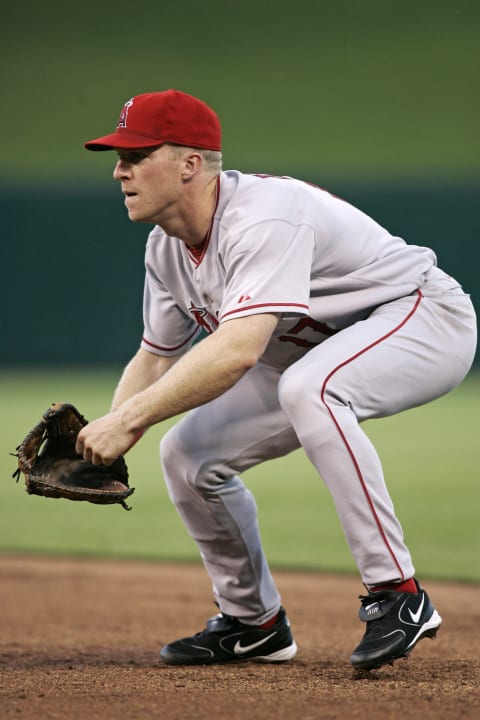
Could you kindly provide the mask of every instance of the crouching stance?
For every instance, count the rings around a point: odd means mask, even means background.
[[[379,456],[360,425],[365,420],[388,416],[435,399],[459,385],[472,364],[476,343],[476,321],[471,301],[456,281],[437,267],[435,254],[427,247],[408,245],[364,213],[326,191],[292,178],[245,174],[221,169],[221,128],[216,114],[200,100],[175,90],[138,95],[125,103],[115,132],[85,144],[89,150],[117,150],[114,178],[120,182],[130,220],[155,224],[147,243],[144,300],[144,332],[140,348],[123,373],[109,414],[89,424],[80,433],[76,448],[92,463],[109,463],[132,446],[145,429],[163,420],[190,411],[162,438],[161,457],[169,494],[201,554],[220,611],[199,634],[169,643],[161,652],[161,659],[170,664],[200,664],[245,661],[282,662],[294,658],[297,648],[260,541],[255,501],[241,480],[242,471],[302,447],[329,490],[367,594],[361,597],[360,620],[367,624],[365,635],[351,656],[353,667],[371,669],[408,655],[421,638],[434,636],[442,619],[415,578],[415,569],[385,482]]]

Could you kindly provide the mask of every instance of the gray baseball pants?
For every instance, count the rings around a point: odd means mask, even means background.
[[[265,622],[276,613],[281,601],[261,546],[255,500],[238,475],[244,470],[270,459],[280,457],[302,446],[330,491],[348,544],[366,587],[409,578],[416,572],[384,480],[380,458],[360,425],[361,421],[390,415],[431,401],[453,389],[466,375],[473,360],[476,343],[476,318],[470,299],[458,289],[432,288],[426,294],[417,293],[379,307],[367,318],[335,334],[311,350],[284,371],[259,361],[235,386],[219,398],[189,413],[164,436],[159,450],[169,494],[192,538],[196,541],[221,611],[253,624]]]

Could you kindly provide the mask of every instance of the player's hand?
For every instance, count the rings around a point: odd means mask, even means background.
[[[76,445],[76,452],[83,456],[83,459],[96,465],[111,465],[120,455],[124,455],[139,439],[144,432],[140,430],[132,431],[126,429],[119,412],[112,412],[84,426],[78,435]]]

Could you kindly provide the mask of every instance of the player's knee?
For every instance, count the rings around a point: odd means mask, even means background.
[[[289,408],[294,407],[298,400],[297,393],[299,389],[295,374],[290,372],[291,368],[287,368],[281,376],[278,387],[278,399],[283,410],[288,414]]]
[[[176,444],[174,437],[174,428],[172,428],[163,436],[160,442],[160,456],[162,467],[168,476],[169,474],[170,467],[175,468]]]
[[[312,384],[306,376],[294,364],[283,373],[278,388],[278,396],[280,404],[282,408],[289,418],[294,418],[299,413],[304,413],[309,404],[313,401],[314,391]]]
[[[173,502],[177,502],[179,494],[182,494],[181,486],[188,485],[187,458],[179,446],[178,436],[175,426],[162,437],[160,444],[160,459],[164,478],[170,498]]]
[[[225,479],[213,470],[213,462],[208,462],[202,453],[195,452],[191,445],[186,445],[183,441],[177,426],[173,426],[163,437],[160,444],[160,457],[164,477],[171,500],[177,505],[193,493],[208,493],[215,492],[217,487],[223,486]]]
[[[297,364],[290,367],[283,374],[278,387],[278,396],[281,407],[298,433],[309,430],[313,420],[317,428],[328,420],[329,408],[333,405],[349,405],[348,399],[344,390],[336,381],[325,382],[329,372],[322,372],[322,368],[318,366],[318,373],[313,376]]]

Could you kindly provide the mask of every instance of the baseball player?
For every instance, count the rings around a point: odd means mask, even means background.
[[[197,98],[176,90],[140,94],[125,103],[115,132],[84,144],[88,150],[115,150],[118,155],[113,177],[120,183],[130,220],[154,224],[147,241],[143,339],[140,348],[126,368],[116,390],[111,412],[87,425],[78,436],[77,449],[89,462],[108,464],[131,447],[149,426],[190,410],[161,440],[161,459],[169,494],[198,548],[211,581],[220,613],[209,619],[203,631],[168,644],[161,651],[161,660],[171,664],[205,664],[249,660],[275,662],[291,660],[298,649],[260,543],[255,501],[239,477],[244,470],[302,447],[331,493],[342,527],[367,592],[361,599],[360,617],[367,630],[350,658],[354,668],[373,669],[407,655],[421,638],[434,636],[442,621],[419,582],[386,486],[378,454],[360,426],[363,420],[388,416],[437,398],[461,383],[472,363],[476,344],[476,321],[472,304],[457,281],[438,268],[433,250],[404,243],[357,208],[321,189],[294,178],[253,175],[221,170],[221,127],[216,113]],[[202,328],[207,334],[195,343]]]

